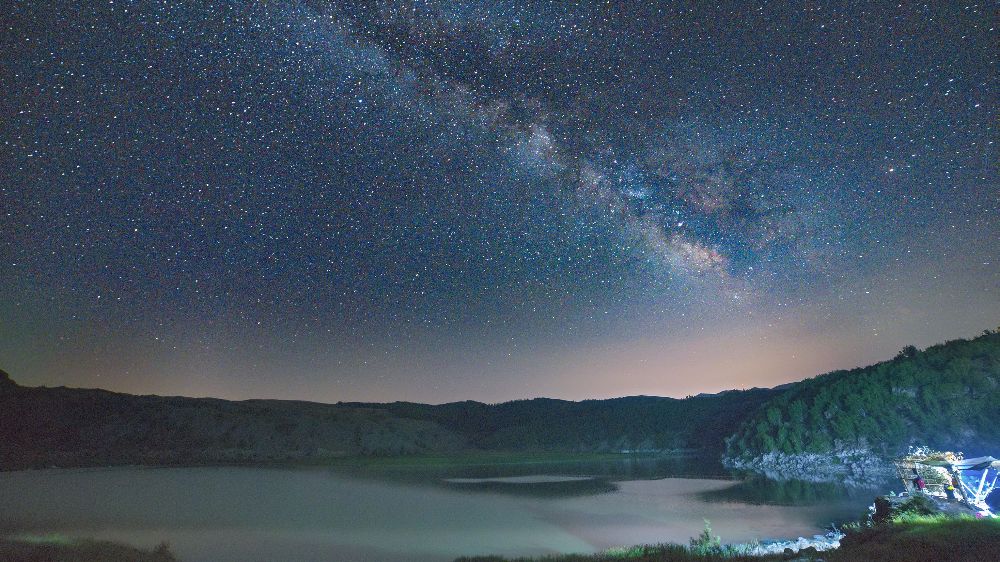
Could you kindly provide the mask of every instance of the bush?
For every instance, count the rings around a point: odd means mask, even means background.
[[[721,541],[721,537],[712,535],[712,530],[710,525],[710,521],[706,519],[704,528],[699,535],[690,539],[690,544],[689,549],[693,554],[702,555],[721,555],[723,552]]]

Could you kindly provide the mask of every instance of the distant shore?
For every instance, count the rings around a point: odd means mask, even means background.
[[[422,454],[391,456],[336,455],[336,456],[254,460],[180,460],[166,459],[162,462],[111,463],[89,462],[85,458],[77,463],[56,465],[9,468],[0,467],[0,472],[14,472],[44,470],[126,468],[197,468],[201,467],[308,468],[325,468],[351,470],[372,470],[456,468],[463,467],[521,465],[525,466],[617,461],[654,461],[658,459],[697,457],[703,454],[699,451],[681,450],[654,452],[560,452],[486,451],[469,450],[450,454]]]

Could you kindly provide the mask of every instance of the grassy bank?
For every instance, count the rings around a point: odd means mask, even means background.
[[[455,562],[616,562],[623,561],[646,562],[755,562],[785,560],[781,554],[767,557],[735,554],[694,554],[686,546],[674,544],[658,544],[616,548],[602,553],[590,555],[573,554],[567,555],[557,555],[534,558],[507,558],[496,556],[468,557],[459,558]]]
[[[944,560],[969,562],[995,560],[1000,552],[1000,519],[947,518],[942,516],[914,516],[901,518],[890,524],[864,529],[850,533],[841,542],[841,548],[829,554],[828,561],[877,560],[891,562],[935,562]]]
[[[783,556],[779,555],[764,557],[734,554],[695,554],[682,545],[672,544],[660,544],[615,548],[600,554],[588,555],[575,554],[565,555],[557,555],[534,558],[507,558],[496,556],[468,557],[459,558],[455,562],[614,562],[623,561],[646,562],[750,562],[773,561],[784,560]]]
[[[801,561],[852,562],[862,560],[892,562],[936,562],[945,560],[959,562],[975,562],[996,559],[996,553],[1000,551],[1000,520],[927,516],[903,516],[887,524],[853,529],[842,541],[839,549],[825,552],[803,551],[793,556],[781,554],[762,556],[747,555],[743,549],[721,546],[716,538],[707,533],[692,540],[690,545],[667,544],[620,547],[596,554],[571,554],[529,558],[506,558],[498,556],[461,557],[456,562],[610,562],[621,561],[644,562],[766,562],[792,559]],[[164,544],[150,551],[112,542],[49,536],[0,537],[0,561],[13,562],[178,562]]]
[[[645,545],[615,548],[602,553],[587,555],[580,554],[560,555],[531,558],[507,558],[496,556],[462,557],[455,562],[606,562],[621,561],[644,562],[755,562],[785,560],[822,560],[828,562],[855,562],[863,560],[885,562],[977,562],[995,560],[1000,549],[1000,519],[949,518],[941,516],[905,516],[883,525],[855,529],[844,538],[839,549],[822,552],[817,552],[807,549],[792,556],[781,554],[762,556],[747,555],[743,550],[709,545],[694,539],[691,546],[675,544]]]
[[[7,562],[178,562],[164,543],[150,551],[118,543],[88,539],[76,539],[55,535],[0,537],[0,560]]]

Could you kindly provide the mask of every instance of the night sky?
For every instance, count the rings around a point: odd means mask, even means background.
[[[992,2],[752,2],[534,2],[470,0],[351,2],[73,1],[8,2],[0,43],[0,366],[23,384],[99,387],[136,393],[340,400],[487,401],[540,396],[576,399],[641,394],[675,396],[780,383],[889,358],[905,344],[924,346],[1000,326],[1000,184],[997,173],[998,9]]]

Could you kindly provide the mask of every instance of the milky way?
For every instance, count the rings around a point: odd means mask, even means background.
[[[987,3],[769,3],[495,2],[462,0],[414,2],[15,2],[1,38],[0,225],[0,366],[25,383],[97,386],[135,392],[338,399],[496,400],[545,394],[577,398],[644,392],[671,395],[782,382],[881,359],[905,344],[925,345],[1000,325],[1000,190],[996,170],[997,11]]]

